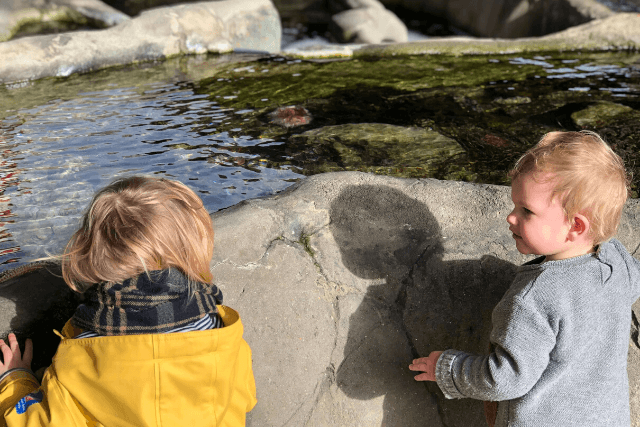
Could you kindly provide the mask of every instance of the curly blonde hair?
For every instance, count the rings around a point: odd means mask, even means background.
[[[545,134],[538,144],[525,153],[517,162],[513,170],[509,174],[512,180],[529,172],[549,174],[548,181],[552,181],[555,185],[552,197],[559,196],[567,218],[572,219],[577,212],[589,218],[590,226],[590,236],[596,245],[605,241],[614,236],[617,231],[623,207],[628,197],[630,180],[625,169],[623,161],[599,135],[589,130],[579,132],[553,132]]]
[[[82,218],[82,225],[71,237],[61,258],[63,278],[70,287],[81,292],[96,283],[108,282],[117,283],[145,272],[175,267],[182,271],[192,281],[211,283],[212,277],[209,266],[213,251],[214,233],[210,217],[201,200],[191,189],[179,182],[155,177],[133,176],[116,180],[96,193]]]

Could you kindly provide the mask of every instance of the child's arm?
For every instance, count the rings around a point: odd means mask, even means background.
[[[495,352],[485,356],[479,356],[455,350],[447,350],[438,356],[435,368],[435,377],[439,386],[447,398],[471,398],[490,401],[497,401],[513,399],[526,394],[540,379],[550,360],[550,354],[556,343],[556,333],[548,315],[542,308],[545,303],[532,298],[525,300],[518,296],[501,300],[494,312],[494,326],[491,336],[491,340],[495,347]]]

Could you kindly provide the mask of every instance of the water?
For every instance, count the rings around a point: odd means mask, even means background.
[[[545,132],[556,128],[578,129],[576,111],[589,128],[587,109],[595,102],[606,102],[615,106],[611,121],[594,129],[623,142],[615,149],[634,161],[640,140],[639,120],[620,121],[617,111],[640,113],[640,61],[637,54],[575,54],[561,56],[527,55],[472,57],[425,57],[319,63],[273,57],[243,58],[237,55],[183,58],[19,85],[0,90],[0,272],[63,249],[93,193],[117,177],[133,174],[155,175],[180,180],[195,190],[211,213],[246,199],[276,194],[308,174],[332,170],[365,170],[393,175],[503,183],[505,168]],[[458,143],[464,151],[442,160],[431,170],[420,167],[407,174],[406,159],[395,160],[384,141],[376,143],[374,156],[358,141],[352,144],[338,134],[334,143],[312,146],[297,134],[319,128],[372,123],[435,130]],[[305,105],[314,119],[289,128],[273,123],[275,108],[294,104]],[[362,159],[362,164],[347,163],[345,155]]]
[[[236,112],[223,107],[203,95],[196,95],[187,83],[151,82],[141,87],[109,89],[79,93],[74,99],[49,101],[43,105],[18,111],[0,121],[0,187],[3,191],[0,203],[0,270],[17,266],[31,259],[60,251],[79,224],[79,218],[94,192],[117,177],[133,174],[155,175],[178,180],[187,184],[201,197],[208,210],[212,212],[247,199],[275,193],[285,188],[302,176],[286,167],[269,168],[262,166],[259,156],[243,151],[250,147],[276,145],[283,143],[216,131],[216,126],[232,118]]]

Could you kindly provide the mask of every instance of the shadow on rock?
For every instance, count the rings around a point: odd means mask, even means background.
[[[34,355],[32,365],[34,372],[40,368],[49,366],[61,339],[52,331],[55,329],[60,331],[66,322],[73,314],[80,301],[80,297],[68,287],[62,278],[59,267],[53,263],[45,266],[19,267],[22,273],[8,279],[7,274],[3,275],[4,279],[0,278],[0,309],[2,313],[0,317],[0,337],[6,340],[8,334],[12,332],[16,334],[22,350],[26,338],[31,338],[34,345]]]
[[[355,276],[376,281],[351,305],[345,302],[350,296],[344,297],[340,309],[341,316],[350,315],[343,360],[336,372],[337,386],[350,398],[367,401],[384,395],[382,426],[434,426],[462,427],[485,426],[482,403],[471,399],[446,400],[435,383],[419,383],[413,380],[414,373],[407,368],[413,358],[428,355],[430,351],[454,348],[475,353],[488,352],[491,327],[491,312],[508,287],[515,271],[514,265],[491,256],[483,256],[478,260],[444,260],[446,255],[439,224],[424,204],[391,187],[363,185],[347,187],[333,202],[331,208],[331,230],[341,253],[343,263]]]

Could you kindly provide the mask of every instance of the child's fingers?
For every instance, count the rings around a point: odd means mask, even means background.
[[[20,355],[20,351],[16,335],[12,333],[8,334],[8,339],[10,348],[14,355],[15,355],[17,350],[18,357]]]
[[[409,369],[413,371],[425,371],[428,369],[428,365],[425,363],[415,363],[411,365],[409,365]]]
[[[416,375],[414,378],[415,380],[420,381],[435,381],[435,378],[431,375],[427,373],[421,373],[423,374]]]

